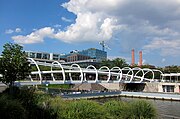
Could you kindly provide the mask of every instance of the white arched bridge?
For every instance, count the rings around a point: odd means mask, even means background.
[[[15,85],[31,85],[52,84],[68,84],[89,83],[135,83],[154,82],[161,81],[163,73],[159,70],[155,69],[141,68],[137,67],[133,68],[127,67],[122,68],[116,67],[111,68],[111,69],[106,66],[103,66],[98,69],[94,66],[90,65],[85,68],[81,68],[78,64],[73,64],[70,66],[64,65],[57,61],[55,61],[51,63],[35,61],[35,60],[31,58],[27,58],[30,63],[30,65],[34,65],[35,66],[37,70],[36,71],[32,71],[30,75],[29,76],[28,80],[22,81],[17,81],[16,80]],[[49,67],[50,71],[42,71],[39,67],[44,66]],[[155,80],[155,76],[156,74],[156,78]]]

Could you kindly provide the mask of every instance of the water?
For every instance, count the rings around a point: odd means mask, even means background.
[[[148,101],[152,103],[156,108],[158,113],[158,117],[161,119],[180,119],[180,102],[176,101],[167,101],[159,100],[145,99]],[[129,101],[127,102],[134,100],[145,100],[143,99],[134,98],[122,97],[114,97],[116,98],[111,98],[101,99],[95,100],[99,102],[104,102],[108,101],[112,99],[113,100],[115,99],[116,100]]]
[[[151,101],[156,107],[161,118],[162,117],[164,119],[164,118],[167,119],[180,119],[180,102],[174,101],[169,101],[155,100],[151,100]]]
[[[157,109],[159,116],[160,119],[180,119],[180,102],[178,101],[167,101],[161,100],[145,99],[148,101],[152,103]],[[67,94],[64,94],[64,97],[67,98],[69,96],[69,98],[76,97],[74,98],[79,97],[94,96],[103,95],[103,92],[99,93],[97,93],[97,92],[93,94],[91,93],[84,92],[83,94],[77,94],[77,92],[74,96],[71,91],[70,94],[71,95]],[[134,98],[120,97],[116,97],[112,98],[105,98],[97,99],[95,100],[102,103],[110,100],[111,99],[127,101],[138,100],[136,99],[141,100],[143,99]],[[63,91],[61,91],[58,89],[53,90],[55,89],[48,90],[50,89],[46,89],[46,93],[47,92],[55,94],[62,94]],[[115,94],[119,93],[117,92],[105,92],[104,95]]]

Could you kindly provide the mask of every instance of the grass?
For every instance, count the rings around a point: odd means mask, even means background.
[[[10,118],[15,119],[25,119],[23,118],[30,119],[41,119],[39,118],[46,119],[156,119],[157,115],[155,107],[150,103],[146,101],[139,100],[130,102],[119,101],[113,100],[108,101],[102,104],[99,103],[91,100],[64,100],[57,96],[53,96],[45,93],[41,91],[39,91],[28,89],[22,89],[20,90],[16,88],[15,93],[14,95],[7,94],[8,90],[7,89],[4,93],[0,94],[0,115],[5,115],[6,119]],[[14,116],[9,117],[7,117],[11,115],[10,114]],[[22,115],[21,117],[19,116]]]
[[[47,88],[60,89],[70,89],[71,87],[71,85],[69,84],[49,84],[48,86],[44,85],[39,85],[38,87],[42,88],[46,88],[49,87]]]

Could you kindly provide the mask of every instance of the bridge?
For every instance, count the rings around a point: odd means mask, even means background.
[[[158,82],[162,81],[163,77],[164,74],[159,70],[155,69],[141,68],[137,67],[133,68],[127,67],[122,68],[118,67],[108,68],[107,66],[103,66],[98,69],[94,66],[90,65],[85,68],[81,68],[78,64],[66,65],[57,61],[54,61],[50,63],[37,61],[35,59],[29,58],[28,57],[28,62],[30,62],[30,66],[31,65],[35,66],[37,70],[36,71],[32,71],[30,75],[29,76],[28,80],[22,81],[17,81],[16,80],[15,85],[21,86],[19,85],[31,85],[52,84],[71,84],[92,83],[135,83],[154,82]],[[45,66],[50,68],[50,70],[48,71],[42,71],[39,66]],[[155,74],[157,75],[158,73],[158,78],[155,79]],[[48,78],[45,76],[49,75],[50,77]],[[34,80],[33,76],[36,76]]]

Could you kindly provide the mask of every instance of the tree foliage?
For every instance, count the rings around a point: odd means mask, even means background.
[[[108,60],[103,60],[100,65],[101,66],[109,66],[107,67],[111,68],[116,66],[121,68],[129,66],[126,61],[125,59],[120,58],[116,58],[112,60],[106,59]]]
[[[180,66],[173,65],[171,66],[166,66],[163,70],[164,73],[180,73]]]
[[[22,80],[26,78],[28,75],[30,71],[30,67],[28,62],[24,51],[23,52],[23,47],[17,44],[7,43],[3,46],[4,48],[4,49],[2,53],[2,57],[0,59],[0,73],[2,76],[1,78],[0,76],[0,81],[1,81],[7,85],[12,86],[14,81],[18,80]]]

